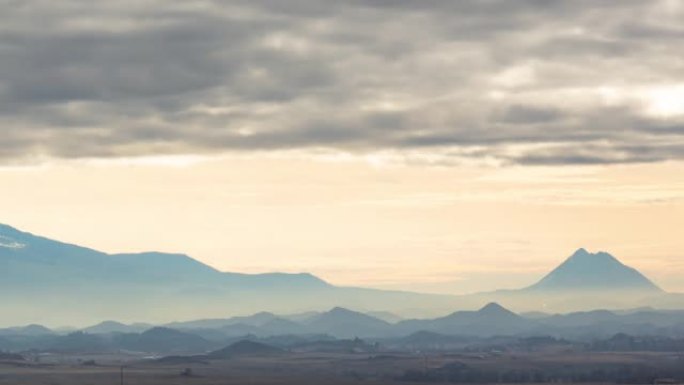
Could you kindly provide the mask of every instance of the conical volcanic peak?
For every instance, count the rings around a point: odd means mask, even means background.
[[[663,292],[662,290],[637,270],[625,265],[613,256],[605,252],[591,253],[581,248],[539,282],[528,289],[538,291],[594,291],[598,290],[607,291]]]
[[[491,316],[502,316],[517,315],[506,308],[495,302],[493,302],[488,304],[479,310],[478,313],[482,315]]]

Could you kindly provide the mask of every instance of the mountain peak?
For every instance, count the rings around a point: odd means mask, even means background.
[[[306,323],[315,333],[326,334],[339,338],[348,338],[378,336],[383,335],[391,324],[368,315],[341,307],[335,307],[329,311],[322,313]]]
[[[610,254],[604,251],[599,251],[595,253],[591,253],[584,248],[580,248],[574,252],[568,259],[568,261],[575,260],[587,260],[596,262],[596,260],[602,260],[615,263],[622,265],[622,263]]]
[[[590,253],[584,248],[579,248],[579,249],[575,251],[571,257],[578,257],[586,255],[590,255]]]
[[[505,311],[509,311],[499,304],[495,302],[491,302],[486,305],[479,310],[478,312],[483,313],[493,313]]]
[[[365,316],[365,314],[341,307],[338,306],[333,308],[326,313],[323,313],[332,316]]]
[[[491,302],[476,312],[478,315],[493,318],[516,316],[517,318],[517,314],[516,314],[495,302]]]
[[[550,291],[572,291],[605,290],[656,292],[663,291],[651,281],[635,269],[625,265],[612,255],[606,252],[592,253],[581,247],[576,251],[559,266],[537,283],[527,289]]]

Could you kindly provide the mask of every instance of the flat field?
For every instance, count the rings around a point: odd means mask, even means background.
[[[162,363],[139,357],[123,355],[42,356],[39,362],[0,362],[0,385],[121,385],[121,365],[125,366],[123,383],[129,385],[216,385],[281,384],[285,385],[326,384],[431,384],[444,382],[433,378],[429,380],[413,379],[409,381],[403,376],[409,371],[416,373],[435,371],[450,365],[464,365],[482,372],[525,371],[543,372],[557,368],[646,367],[671,367],[681,365],[684,361],[680,355],[660,353],[560,353],[550,354],[532,353],[510,354],[444,354],[424,355],[412,353],[389,354],[345,354],[295,353],[269,357],[241,357],[221,360],[203,361],[181,359],[172,363]],[[90,360],[95,362],[83,363]]]

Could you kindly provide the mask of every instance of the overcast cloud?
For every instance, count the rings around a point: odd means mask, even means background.
[[[519,0],[407,1],[395,0],[337,1],[306,0],[182,1],[0,0],[0,162],[23,162],[42,157],[70,158],[222,153],[228,151],[331,149],[352,152],[426,152],[454,162],[469,159],[529,164],[578,164],[650,162],[684,158],[684,1]]]

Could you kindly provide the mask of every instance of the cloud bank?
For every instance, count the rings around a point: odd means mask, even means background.
[[[446,162],[468,159],[525,164],[593,164],[667,161],[684,157],[684,62],[678,58],[684,50],[684,5],[679,1],[526,0],[402,1],[376,0],[331,2],[315,0],[186,1],[126,0],[114,2],[25,0],[0,2],[0,163],[29,161],[36,158],[98,158],[284,150],[310,151],[324,149],[354,153],[411,152],[434,154]]]

